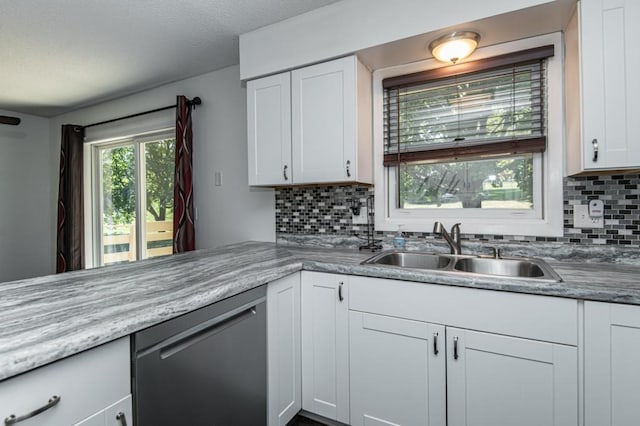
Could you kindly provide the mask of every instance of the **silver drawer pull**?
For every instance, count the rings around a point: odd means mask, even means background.
[[[117,420],[120,422],[121,426],[127,426],[127,423],[125,413],[121,412],[119,412],[116,416],[116,420]]]
[[[47,404],[26,414],[21,416],[17,416],[12,414],[4,419],[5,426],[7,426],[15,424],[36,416],[41,413],[53,407],[59,403],[62,397],[54,395],[49,399]]]
[[[597,139],[593,139],[592,141],[593,149],[593,155],[592,160],[593,162],[597,162],[598,160],[598,141]]]
[[[454,360],[458,360],[459,357],[458,352],[458,338],[456,335],[453,340],[454,346],[453,344],[454,354]]]
[[[350,168],[351,163],[350,160],[347,160],[346,165],[346,171],[347,177],[351,177],[351,173]]]
[[[436,332],[437,333],[433,333],[433,345],[434,355],[436,355],[436,357],[439,353],[437,340],[438,338],[438,333]]]

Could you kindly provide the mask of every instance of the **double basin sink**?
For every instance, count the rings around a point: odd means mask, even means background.
[[[467,255],[453,255],[417,252],[398,251],[394,250],[380,253],[362,262],[362,264],[384,265],[397,267],[457,273],[470,275],[495,276],[525,279],[530,279],[538,281],[559,282],[563,280],[544,260],[532,258],[514,258],[486,257]]]

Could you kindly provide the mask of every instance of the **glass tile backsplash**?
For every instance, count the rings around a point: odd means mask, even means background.
[[[564,235],[560,237],[537,237],[533,236],[464,234],[462,238],[471,241],[557,242],[572,244],[640,246],[640,175],[636,174],[622,175],[569,177],[564,179]],[[360,185],[328,185],[324,186],[280,188],[275,191],[276,211],[276,233],[281,234],[336,235],[350,236],[356,234],[364,234],[366,225],[352,224],[350,207],[353,199],[363,200],[374,195],[374,188]],[[573,205],[586,204],[592,199],[602,199],[605,204],[604,229],[575,228],[573,222]],[[430,235],[429,229],[426,233],[412,232],[408,233],[409,237],[420,238]],[[376,232],[379,237],[393,232]]]

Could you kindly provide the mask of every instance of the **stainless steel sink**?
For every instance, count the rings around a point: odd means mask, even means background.
[[[429,270],[459,274],[491,276],[530,279],[538,281],[559,282],[561,278],[547,263],[540,259],[530,258],[491,258],[468,255],[451,255],[417,252],[395,251],[387,251],[376,255],[362,262],[362,264],[370,264]]]
[[[549,265],[542,261],[537,259],[528,259],[524,258],[520,259],[510,258],[485,258],[478,257],[472,258],[457,259],[453,267],[457,271],[488,275],[494,275],[508,277],[541,279],[557,281],[561,281],[561,279]]]
[[[430,269],[442,269],[448,267],[452,262],[452,257],[437,254],[417,252],[405,252],[393,251],[391,252],[383,252],[364,261],[362,264],[373,264],[397,266],[407,268]]]

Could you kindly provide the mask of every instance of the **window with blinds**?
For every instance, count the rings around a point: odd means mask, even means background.
[[[553,45],[483,60],[384,80],[384,166],[414,163],[425,163],[543,152],[546,146],[545,117],[545,58],[553,55]]]
[[[384,166],[393,168],[395,206],[402,209],[473,208],[531,211],[535,210],[534,177],[534,155],[546,151],[546,59],[553,55],[553,45],[422,72],[383,79]]]

